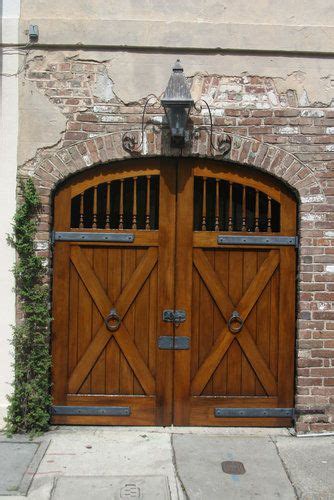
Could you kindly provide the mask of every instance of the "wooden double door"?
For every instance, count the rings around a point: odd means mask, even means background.
[[[75,177],[58,191],[55,198],[54,229],[52,362],[53,396],[52,419],[55,424],[148,425],[287,425],[291,424],[294,393],[295,284],[296,203],[290,193],[273,178],[237,165],[205,160],[175,159],[150,159],[124,162],[99,167]]]

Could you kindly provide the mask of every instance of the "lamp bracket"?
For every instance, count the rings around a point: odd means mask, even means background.
[[[149,94],[144,104],[141,120],[141,128],[140,139],[135,132],[125,132],[122,137],[122,145],[124,150],[131,154],[140,153],[143,147],[145,127],[145,117],[148,107],[150,106],[157,109],[161,107],[161,101],[155,94]],[[206,100],[201,98],[194,103],[193,107],[198,113],[202,112],[204,105],[208,111],[210,122],[209,135],[210,133],[210,149],[220,153],[223,157],[231,150],[231,137],[227,134],[222,134],[217,137],[216,144],[214,143],[213,134],[213,119],[210,107]],[[199,137],[199,130],[208,130],[206,125],[197,126],[192,135],[193,138]]]
[[[130,153],[139,153],[142,148],[144,139],[145,121],[145,116],[147,108],[149,104],[153,107],[160,107],[160,101],[158,97],[154,94],[149,94],[145,102],[143,109],[141,121],[141,136],[140,141],[136,138],[135,134],[129,132],[125,132],[122,137],[122,145],[124,150]]]
[[[218,136],[216,145],[214,144],[213,137],[213,119],[211,110],[209,105],[205,99],[201,98],[194,103],[194,109],[199,113],[201,113],[203,109],[203,104],[208,111],[210,122],[210,130],[209,128],[210,136],[210,149],[220,153],[224,156],[231,150],[231,145],[232,141],[230,136],[227,134],[225,134]],[[200,126],[196,128],[194,132],[196,133],[200,130],[207,130],[207,128],[204,124],[204,126]]]

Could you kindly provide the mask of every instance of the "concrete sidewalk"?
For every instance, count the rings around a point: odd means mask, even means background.
[[[28,500],[80,500],[141,498],[145,500],[158,499],[196,499],[200,500],[237,499],[288,499],[301,498],[305,500],[334,500],[334,436],[310,438],[296,438],[285,429],[152,428],[96,427],[61,427],[52,430],[31,444],[31,456],[28,460],[27,444],[21,435],[9,441],[2,435],[0,439],[0,493],[12,499],[28,498],[17,493],[24,492],[23,483],[29,487]],[[10,451],[11,446],[16,448],[13,455]]]

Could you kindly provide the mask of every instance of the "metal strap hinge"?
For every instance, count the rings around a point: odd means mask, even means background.
[[[52,239],[52,243],[61,241],[68,242],[105,242],[128,243],[133,243],[136,236],[132,233],[120,233],[98,232],[74,232],[76,231],[69,232],[65,232],[53,231],[51,241]]]
[[[66,415],[99,416],[131,416],[131,408],[127,406],[107,406],[103,407],[89,406],[51,406],[51,413],[54,415]]]
[[[214,416],[219,418],[268,418],[275,417],[286,418],[290,418],[294,419],[295,415],[295,408],[214,408]]]
[[[278,236],[238,235],[217,235],[217,243],[221,245],[243,245],[276,246],[293,246],[298,247],[298,236]]]

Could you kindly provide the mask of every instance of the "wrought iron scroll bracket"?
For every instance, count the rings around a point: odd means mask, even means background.
[[[227,134],[222,134],[217,137],[217,142],[215,146],[213,139],[213,119],[211,110],[209,105],[205,99],[201,98],[194,103],[194,108],[199,114],[203,108],[203,102],[208,112],[210,123],[210,127],[209,131],[210,137],[210,148],[215,151],[219,153],[223,156],[227,155],[231,149],[232,141],[231,137]],[[200,126],[195,129],[195,133],[199,130],[207,130],[206,126]]]
[[[123,149],[129,153],[137,153],[141,151],[143,144],[144,140],[145,122],[145,116],[147,108],[150,103],[153,107],[158,104],[160,108],[160,101],[158,97],[154,94],[150,94],[147,98],[144,105],[142,114],[141,123],[141,135],[140,142],[136,137],[136,135],[132,132],[125,132],[122,137],[122,143]]]

